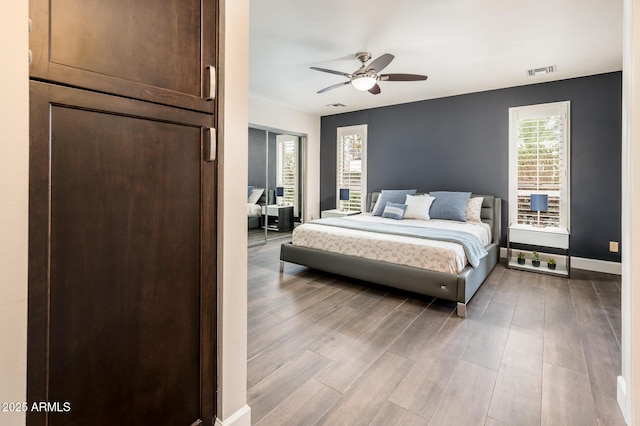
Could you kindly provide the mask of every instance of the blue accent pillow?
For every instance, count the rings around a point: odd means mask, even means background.
[[[252,190],[253,192],[254,187],[255,186],[248,186],[248,196],[251,195]]]
[[[384,218],[389,218],[397,220],[403,219],[404,213],[408,205],[403,204],[387,202],[383,211],[382,216]]]
[[[439,219],[452,220],[466,222],[465,214],[468,201],[471,195],[471,192],[459,192],[438,191],[429,193],[435,198],[430,208],[429,215],[431,219]]]
[[[404,204],[406,195],[414,195],[417,191],[415,188],[410,190],[382,190],[374,207],[372,213],[373,216],[382,216],[385,208],[388,202],[400,204]]]

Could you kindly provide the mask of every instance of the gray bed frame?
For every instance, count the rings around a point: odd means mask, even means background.
[[[457,315],[464,318],[466,314],[466,305],[498,262],[501,232],[501,199],[493,196],[472,194],[472,197],[484,196],[481,214],[482,221],[492,226],[492,242],[485,247],[489,255],[482,258],[479,266],[475,268],[468,265],[457,275],[426,270],[418,268],[378,261],[303,247],[295,246],[290,242],[281,244],[280,263],[280,273],[284,272],[284,262],[289,262],[340,275],[447,300],[457,302]],[[371,210],[380,193],[372,193],[367,196],[367,211]]]

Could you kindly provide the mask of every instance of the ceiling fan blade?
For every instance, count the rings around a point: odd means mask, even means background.
[[[375,95],[379,94],[381,91],[381,90],[378,84],[375,84],[372,88],[368,90],[371,93]]]
[[[346,73],[339,71],[331,70],[323,68],[315,67],[310,67],[310,69],[323,72],[339,75],[344,76],[348,78],[351,78],[351,74]]]
[[[386,53],[372,61],[367,67],[366,71],[370,71],[379,72],[383,69],[390,64],[390,62],[394,59],[394,55]]]
[[[403,74],[384,74],[379,76],[381,81],[417,81],[426,80],[428,77],[424,75],[408,74]]]
[[[324,88],[317,92],[319,94],[345,85],[350,84],[350,81],[345,81],[347,82],[340,83]]]

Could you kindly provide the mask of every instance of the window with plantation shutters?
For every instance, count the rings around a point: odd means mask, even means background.
[[[298,196],[299,190],[298,186],[299,166],[298,162],[299,154],[299,145],[297,136],[282,134],[276,136],[277,146],[277,173],[276,186],[284,188],[284,195],[282,199],[282,204],[292,205],[294,209],[294,216],[298,217],[299,213]]]
[[[355,211],[366,211],[364,205],[366,201],[366,141],[367,125],[358,125],[356,126],[342,127],[337,129],[337,167],[336,206],[338,209]],[[339,200],[340,189],[349,189],[349,200]]]
[[[510,200],[509,223],[550,227],[569,228],[569,112],[570,102],[553,103],[510,108]],[[548,202],[547,211],[531,211],[531,194],[547,194]]]

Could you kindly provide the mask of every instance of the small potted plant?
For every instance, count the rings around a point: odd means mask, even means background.
[[[517,259],[517,263],[521,265],[524,265],[525,263],[525,254],[522,252],[521,251],[518,255]]]
[[[539,267],[540,265],[540,259],[539,254],[537,251],[533,251],[532,254],[532,265],[535,267]]]
[[[553,257],[549,257],[547,260],[547,263],[548,269],[553,270],[557,269],[556,268],[556,262],[554,258]]]

